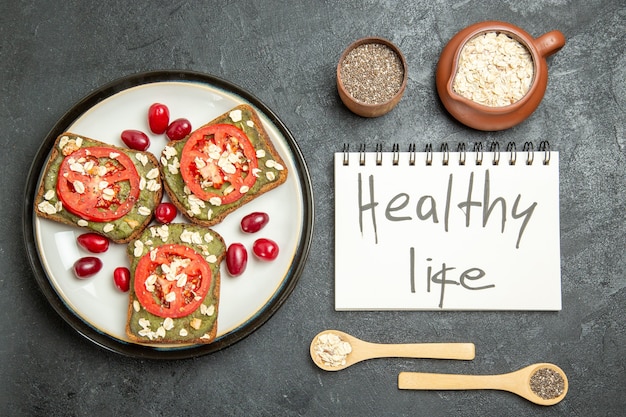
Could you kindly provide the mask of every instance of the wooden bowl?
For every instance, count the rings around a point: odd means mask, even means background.
[[[565,39],[562,33],[556,30],[547,33],[535,39],[526,32],[519,28],[508,23],[495,21],[487,21],[472,25],[462,30],[454,36],[444,48],[441,54],[436,71],[436,82],[438,93],[443,104],[450,114],[463,124],[478,130],[490,131],[503,130],[519,124],[532,114],[542,100],[547,85],[548,73],[546,58],[561,49],[565,43]],[[459,57],[464,46],[470,39],[488,32],[503,33],[522,44],[530,53],[533,63],[533,78],[530,88],[522,98],[510,105],[495,107],[483,105],[462,96],[454,91],[453,86],[454,78],[457,72]]]
[[[405,57],[397,46],[385,39],[376,37],[367,37],[358,40],[349,45],[347,49],[342,54],[339,60],[336,71],[337,87],[340,98],[346,107],[356,114],[365,117],[377,117],[386,114],[396,106],[402,97],[405,90],[408,78],[408,69]],[[400,86],[395,95],[385,102],[373,104],[358,100],[351,95],[347,90],[342,80],[341,74],[342,64],[349,53],[356,48],[365,44],[379,44],[387,46],[399,57],[403,70],[403,78]]]

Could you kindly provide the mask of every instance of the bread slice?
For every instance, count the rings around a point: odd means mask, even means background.
[[[40,217],[66,224],[87,229],[105,236],[116,243],[125,243],[136,237],[150,223],[155,209],[161,200],[163,192],[161,178],[157,160],[151,153],[122,148],[80,135],[68,132],[59,135],[55,142],[44,170],[34,205],[35,212]],[[63,163],[66,166],[76,165],[71,171],[90,170],[92,175],[77,177],[88,181],[93,180],[99,187],[117,189],[115,197],[128,202],[129,211],[119,217],[106,220],[95,220],[87,215],[76,214],[77,210],[65,206],[58,193],[60,171]],[[104,172],[98,172],[98,168],[104,168],[106,164],[121,165],[122,158],[129,166],[128,172],[134,167],[137,173],[139,194],[136,200],[130,196],[131,180],[122,180],[115,184],[114,179],[104,178]],[[91,150],[107,148],[106,155],[98,158],[97,168],[88,168],[83,155],[94,156]],[[85,205],[94,215],[103,210],[92,206]],[[71,195],[76,192],[74,185],[70,185]]]
[[[216,232],[206,227],[190,224],[175,224],[150,226],[135,240],[129,243],[126,251],[130,261],[131,280],[126,333],[130,340],[135,342],[155,344],[199,344],[212,342],[217,334],[217,324],[220,290],[220,265],[226,253],[226,246],[222,237]],[[198,255],[204,260],[210,269],[211,275],[204,298],[197,296],[194,305],[195,309],[179,317],[171,317],[176,310],[164,301],[166,292],[160,283],[168,285],[167,278],[171,282],[181,283],[180,287],[191,293],[197,291],[184,285],[195,285],[194,277],[183,274],[182,262],[186,259],[196,259],[194,266],[190,271],[198,271],[197,263]],[[172,246],[185,248],[185,254],[178,258],[173,254]],[[165,263],[169,268],[163,267],[164,254],[169,254]],[[142,269],[146,264],[150,265],[150,269]],[[154,314],[154,308],[159,309],[158,314]],[[154,276],[152,281],[145,276]],[[202,280],[209,279],[202,274]],[[169,277],[165,272],[172,271]],[[181,296],[179,292],[174,300]],[[141,270],[138,274],[138,264]]]
[[[165,187],[167,194],[180,211],[193,223],[207,226],[211,226],[221,222],[227,215],[252,200],[284,183],[287,179],[288,171],[283,160],[275,148],[269,136],[263,127],[258,115],[252,107],[244,104],[240,105],[221,115],[193,132],[188,136],[180,141],[172,142],[165,147],[160,158],[160,165]],[[183,177],[184,166],[181,167],[185,145],[198,132],[206,126],[225,124],[232,125],[243,131],[257,153],[251,157],[256,159],[257,169],[245,171],[251,163],[250,158],[244,157],[240,158],[244,167],[242,171],[244,176],[252,175],[256,178],[254,184],[249,187],[241,188],[241,197],[234,201],[225,203],[223,200],[233,188],[226,178],[221,186],[215,186],[211,183],[206,183],[202,186],[204,191],[213,195],[213,199],[195,194]],[[225,155],[221,148],[217,155]],[[226,175],[222,170],[221,175]]]

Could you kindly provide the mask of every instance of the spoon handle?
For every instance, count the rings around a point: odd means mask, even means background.
[[[475,345],[472,343],[414,343],[412,344],[373,344],[368,351],[375,357],[392,357],[415,358],[442,359],[471,360],[475,358]]]
[[[514,392],[515,387],[511,379],[504,375],[470,375],[448,374],[442,374],[411,372],[401,372],[398,377],[398,388],[403,389],[426,390],[470,390],[489,389],[510,391]]]

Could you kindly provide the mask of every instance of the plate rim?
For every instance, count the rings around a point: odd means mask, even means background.
[[[40,289],[49,303],[60,317],[83,337],[106,350],[126,356],[144,359],[184,359],[193,358],[218,351],[237,343],[256,331],[274,315],[292,293],[304,269],[312,241],[314,225],[314,215],[313,192],[310,174],[303,155],[292,133],[273,111],[258,98],[246,90],[222,78],[201,72],[185,70],[159,70],[132,74],[115,79],[93,90],[70,107],[48,132],[38,149],[29,169],[23,199],[24,203],[22,221],[23,241],[30,266]],[[68,306],[54,288],[44,268],[36,243],[33,204],[42,169],[47,159],[55,138],[82,115],[99,103],[118,93],[134,87],[161,82],[194,82],[215,87],[240,97],[261,111],[282,134],[292,154],[299,176],[299,185],[302,191],[304,220],[302,228],[302,235],[298,243],[293,260],[286,273],[287,278],[270,298],[267,303],[240,326],[210,344],[162,348],[123,341],[106,334],[90,325]]]

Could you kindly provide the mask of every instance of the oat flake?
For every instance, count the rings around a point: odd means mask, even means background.
[[[350,343],[342,340],[337,334],[329,332],[322,334],[318,337],[314,347],[315,352],[326,366],[338,366],[345,365],[347,356],[353,351]]]

